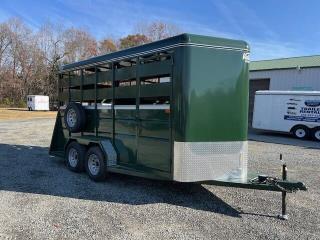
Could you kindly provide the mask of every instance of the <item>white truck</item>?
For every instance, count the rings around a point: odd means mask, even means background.
[[[29,111],[39,111],[43,110],[48,111],[49,109],[49,96],[39,95],[28,95],[27,98],[27,106]]]
[[[320,91],[257,91],[255,95],[253,118],[252,127],[255,129],[267,130],[292,133],[296,138],[305,139],[310,137],[320,142]]]

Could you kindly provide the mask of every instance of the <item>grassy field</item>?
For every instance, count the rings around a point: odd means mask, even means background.
[[[21,119],[22,120],[26,119],[41,118],[55,118],[57,113],[56,111],[28,111],[27,109],[23,108],[0,108],[0,121],[3,120],[17,120]]]

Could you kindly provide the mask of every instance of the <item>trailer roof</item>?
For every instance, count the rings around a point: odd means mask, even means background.
[[[255,95],[308,95],[308,96],[312,95],[316,96],[320,96],[320,91],[271,91],[265,90],[267,91],[256,91]]]
[[[249,51],[248,45],[245,41],[239,40],[235,40],[205,36],[184,33],[186,34],[183,34],[172,37],[143,45],[126,49],[108,54],[95,57],[85,60],[65,65],[61,67],[60,72],[61,73],[72,70],[76,70],[85,68],[101,64],[124,59],[129,58],[133,58],[137,56],[158,52],[164,50],[171,49],[176,47],[188,45],[192,46],[205,47],[224,49],[231,50],[245,51]]]
[[[320,55],[315,55],[313,56],[305,56],[297,57],[285,58],[266,60],[256,61],[252,61],[250,64],[250,71],[260,71],[267,70],[286,69],[303,68],[320,67]]]
[[[44,97],[50,97],[47,95],[27,95],[27,97],[35,97],[39,96]]]

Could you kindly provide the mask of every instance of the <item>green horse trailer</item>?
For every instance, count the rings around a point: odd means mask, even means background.
[[[65,158],[67,167],[73,171],[80,172],[86,170],[89,177],[96,181],[103,180],[108,172],[112,172],[162,180],[170,180],[178,182],[193,182],[283,192],[283,218],[285,218],[285,192],[307,189],[303,183],[286,181],[286,167],[283,180],[267,176],[249,176],[247,172],[248,150],[247,134],[248,126],[248,76],[249,54],[248,43],[241,41],[188,34],[184,34],[173,37],[136,47],[131,48],[63,66],[59,72],[59,110],[57,116],[50,149],[50,155]]]

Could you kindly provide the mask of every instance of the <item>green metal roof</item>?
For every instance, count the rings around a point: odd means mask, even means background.
[[[305,56],[299,57],[285,58],[268,60],[256,61],[252,61],[250,64],[250,71],[270,70],[281,69],[288,69],[300,67],[301,68],[320,67],[320,55],[315,55],[311,56]]]
[[[143,45],[126,49],[108,54],[95,57],[85,60],[65,65],[60,69],[60,73],[61,72],[84,68],[90,66],[104,63],[125,58],[130,57],[136,56],[143,53],[151,53],[163,50],[169,47],[177,47],[183,44],[192,44],[200,46],[214,46],[218,48],[241,49],[247,51],[249,50],[249,46],[245,41],[220,38],[190,34],[183,34],[172,37]]]

